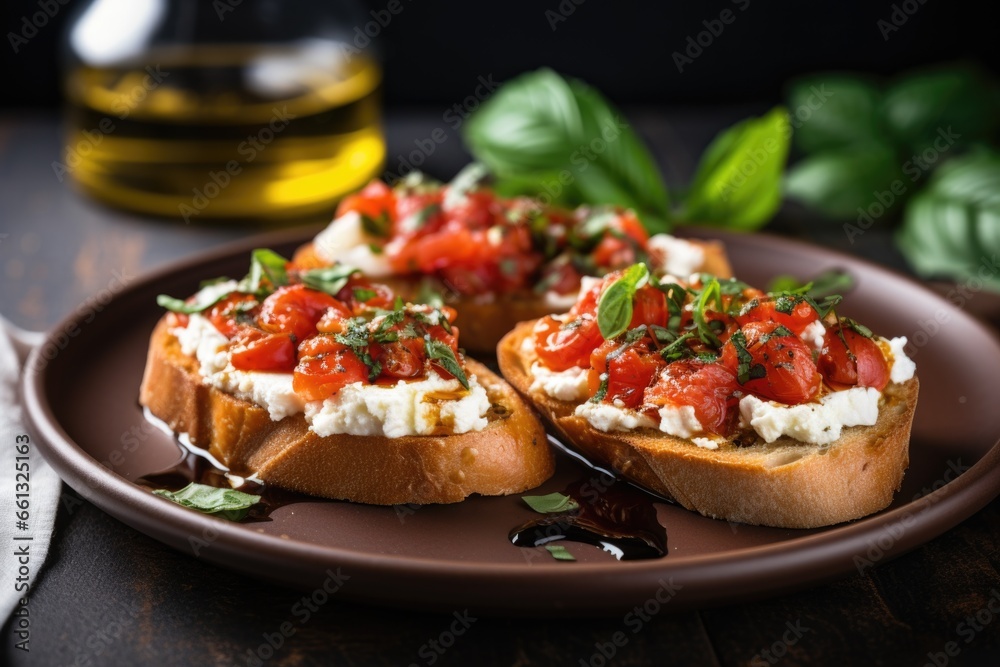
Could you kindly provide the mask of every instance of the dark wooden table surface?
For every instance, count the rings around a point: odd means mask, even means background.
[[[764,601],[676,614],[658,614],[609,659],[614,633],[622,629],[622,618],[579,620],[481,618],[441,656],[427,647],[450,625],[450,617],[377,608],[340,601],[325,604],[276,649],[265,665],[467,665],[542,666],[695,664],[700,665],[1000,665],[1000,616],[989,611],[990,596],[1000,596],[1000,499],[954,529],[910,553],[833,583]],[[9,624],[3,629],[0,665],[254,665],[250,653],[278,631],[303,593],[253,580],[172,550],[104,514],[66,489],[48,562],[33,590],[31,653],[16,651]],[[0,310],[22,328],[46,329],[90,296],[112,288],[120,276],[132,277],[179,257],[248,235],[244,227],[197,227],[139,218],[82,200],[51,170],[62,145],[57,116],[25,114],[0,119]],[[629,115],[653,147],[669,182],[679,182],[689,174],[701,149],[718,129],[754,110],[732,108],[675,113],[638,110]],[[448,137],[426,161],[427,171],[448,178],[465,160],[457,134],[441,121],[441,109],[390,113],[387,123],[390,165],[439,125]],[[785,212],[775,229],[905,270],[885,230],[873,229],[852,247],[839,227],[817,225]]]

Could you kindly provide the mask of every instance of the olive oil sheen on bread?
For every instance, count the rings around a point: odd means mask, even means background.
[[[191,223],[231,219],[272,221],[329,215],[339,197],[362,186],[381,169],[385,154],[378,100],[381,72],[376,62],[363,56],[308,44],[291,47],[204,46],[148,52],[144,58],[148,64],[108,68],[80,66],[68,76],[69,125],[63,165],[54,165],[58,175],[67,172],[86,193],[109,204],[151,215],[179,218]]]

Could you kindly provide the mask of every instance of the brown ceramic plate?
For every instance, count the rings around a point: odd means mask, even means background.
[[[157,293],[190,294],[204,278],[245,273],[250,248],[267,245],[287,254],[307,238],[302,232],[269,236],[177,264],[127,287],[95,314],[91,308],[66,320],[30,358],[23,385],[26,411],[40,448],[70,487],[121,521],[181,551],[258,577],[308,589],[322,585],[336,571],[348,576],[338,597],[412,608],[537,615],[618,613],[644,603],[655,609],[667,599],[674,610],[771,595],[838,577],[892,558],[946,531],[988,503],[1000,491],[999,343],[989,331],[951,304],[913,282],[869,264],[819,248],[767,236],[718,234],[726,243],[738,276],[763,286],[778,272],[807,277],[836,266],[853,273],[858,286],[842,311],[887,336],[907,335],[916,343],[921,395],[913,430],[910,469],[892,507],[877,515],[844,525],[808,531],[753,527],[709,519],[668,504],[658,505],[658,517],[668,530],[668,556],[657,560],[619,561],[592,545],[566,543],[577,562],[556,562],[543,549],[514,547],[507,539],[509,529],[535,516],[517,497],[473,498],[455,505],[397,508],[322,501],[296,503],[276,510],[269,521],[237,525],[186,510],[133,483],[138,477],[169,466],[180,457],[175,441],[147,426],[136,400],[150,332],[162,311],[154,304]],[[560,454],[557,475],[537,491],[548,494],[591,472]]]

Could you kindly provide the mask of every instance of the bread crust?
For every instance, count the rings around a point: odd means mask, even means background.
[[[446,303],[457,310],[457,318],[454,324],[459,328],[463,347],[474,354],[493,354],[501,338],[519,322],[541,318],[560,310],[532,291],[500,296],[472,297],[448,293],[443,289]],[[725,278],[732,277],[732,271],[723,244],[717,241],[689,240],[703,248],[705,256],[701,271]],[[389,276],[371,280],[386,285],[406,301],[415,301],[420,297],[421,277]],[[328,265],[315,254],[313,244],[309,243],[299,248],[293,258],[293,263],[304,269],[318,268]]]
[[[500,342],[497,352],[502,375],[520,392],[534,404],[565,442],[597,464],[602,465],[645,487],[705,516],[743,523],[788,528],[815,528],[859,518],[886,508],[898,490],[909,461],[908,444],[918,393],[918,379],[886,386],[876,425],[845,428],[839,441],[828,446],[809,445],[784,436],[771,444],[760,442],[743,448],[726,442],[713,451],[653,429],[604,433],[574,414],[577,403],[557,400],[531,388],[530,367],[535,358],[521,346],[531,334],[535,322],[522,322]]]
[[[310,430],[302,413],[272,422],[266,409],[203,383],[195,359],[183,354],[176,337],[171,334],[165,317],[158,323],[151,338],[147,363],[140,391],[140,402],[177,433],[187,433],[193,444],[205,449],[236,473],[255,473],[266,483],[312,495],[379,505],[445,503],[459,502],[471,494],[498,495],[517,493],[539,486],[554,473],[554,460],[541,423],[531,409],[511,387],[480,363],[467,358],[467,368],[486,389],[492,404],[485,430],[454,435],[398,437],[341,435],[321,437]]]

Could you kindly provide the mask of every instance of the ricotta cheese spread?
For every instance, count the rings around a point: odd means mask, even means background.
[[[915,364],[907,355],[905,351],[905,347],[907,343],[907,337],[897,337],[888,341],[889,346],[893,357],[890,372],[890,380],[895,383],[902,383],[908,381],[913,377],[916,368]]]
[[[310,429],[322,437],[334,434],[402,436],[432,434],[442,425],[455,434],[481,430],[487,426],[486,414],[491,405],[486,392],[474,376],[468,377],[470,390],[466,391],[456,379],[445,379],[431,370],[423,380],[411,382],[401,381],[394,386],[368,385],[360,382],[347,385],[327,400],[306,402],[293,390],[291,373],[284,373],[236,370],[228,357],[228,339],[202,315],[190,315],[188,326],[175,328],[170,331],[179,341],[182,352],[197,359],[204,383],[265,408],[274,422],[303,411]]]
[[[850,389],[828,393],[817,402],[794,405],[786,405],[764,400],[752,395],[745,396],[740,401],[739,407],[742,422],[749,426],[769,444],[782,436],[788,436],[803,442],[817,445],[828,444],[838,440],[844,427],[861,425],[868,426],[874,425],[878,419],[880,392],[873,388],[854,387]]]
[[[647,243],[647,250],[652,260],[656,262],[655,272],[672,274],[678,276],[686,276],[692,274],[704,264],[705,253],[703,248],[691,242],[666,234],[657,234],[650,237]]]
[[[703,428],[698,419],[692,406],[681,406],[665,405],[658,411],[660,418],[659,429],[663,432],[676,437],[685,438],[690,438],[694,435],[703,432]]]
[[[693,443],[699,447],[711,450],[717,450],[719,446],[717,442],[709,438],[701,437],[695,437],[691,439]]]
[[[442,425],[455,434],[481,430],[488,424],[485,415],[491,406],[485,390],[472,375],[469,379],[470,389],[467,393],[456,379],[445,379],[431,370],[423,380],[410,382],[400,381],[393,387],[370,385],[358,382],[345,386],[333,396],[323,401],[308,402],[305,407],[305,417],[311,429],[321,437],[337,434],[368,435],[383,435],[394,438],[410,435],[431,435]]]
[[[562,371],[553,371],[538,362],[533,362],[530,371],[533,378],[529,391],[541,391],[551,398],[564,401],[577,401],[587,399],[589,394],[588,380],[589,368],[575,367]]]
[[[352,211],[332,221],[329,226],[315,237],[314,244],[316,255],[321,259],[332,264],[336,262],[356,268],[371,277],[385,277],[393,274],[392,268],[384,253],[374,253],[370,245],[379,240],[365,232],[360,214]]]
[[[595,403],[588,401],[576,407],[575,414],[584,418],[595,428],[604,432],[633,430],[639,428],[656,428],[656,423],[644,414],[605,403]]]

